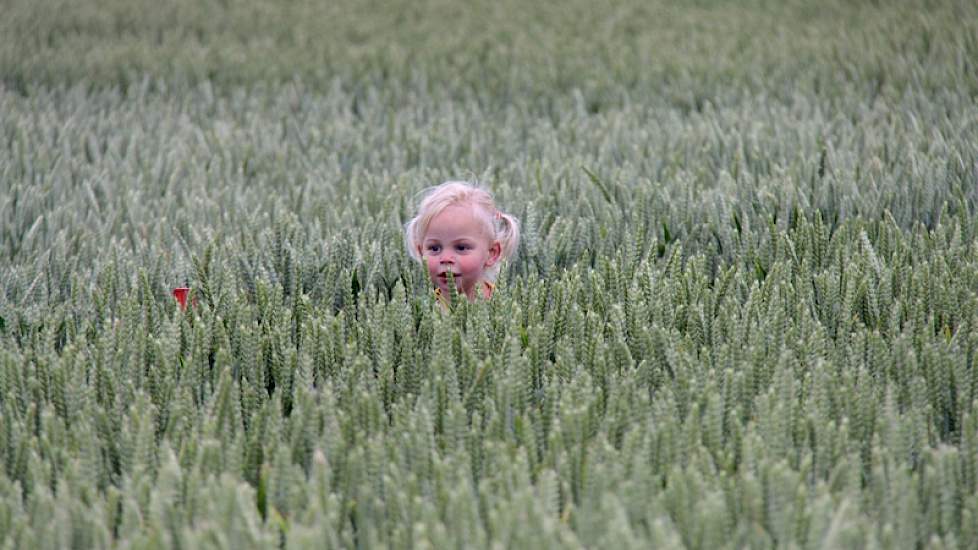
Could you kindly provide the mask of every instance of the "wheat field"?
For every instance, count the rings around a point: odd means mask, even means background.
[[[763,0],[500,2],[305,0],[8,0],[0,30],[0,548],[870,548],[978,548],[978,7],[970,1],[817,2]],[[451,179],[479,181],[524,225],[519,255],[506,266],[492,300],[438,307],[422,269],[405,252],[402,231],[423,188]],[[190,286],[193,305],[181,310],[170,291]]]

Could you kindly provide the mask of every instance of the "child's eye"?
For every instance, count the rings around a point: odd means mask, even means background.
[[[425,248],[430,252],[437,253],[440,249],[440,245],[436,245],[432,244],[433,245],[429,245]]]
[[[465,244],[461,244],[456,246],[457,250],[462,251],[463,251],[467,250],[471,248],[469,245]]]

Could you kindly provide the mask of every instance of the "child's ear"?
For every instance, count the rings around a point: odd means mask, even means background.
[[[489,253],[489,257],[485,263],[485,267],[491,267],[498,262],[501,256],[501,244],[497,241],[493,241],[488,250]]]

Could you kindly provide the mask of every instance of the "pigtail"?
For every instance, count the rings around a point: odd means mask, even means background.
[[[418,251],[418,230],[419,216],[416,216],[406,223],[404,229],[404,237],[405,243],[409,256],[417,261],[423,261]]]
[[[509,214],[497,211],[496,217],[498,218],[500,228],[496,238],[500,242],[502,250],[501,258],[509,260],[514,259],[519,246],[520,232],[520,225],[518,219]]]

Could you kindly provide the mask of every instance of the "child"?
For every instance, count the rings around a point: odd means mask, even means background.
[[[426,190],[419,205],[417,215],[405,225],[405,239],[410,255],[426,266],[430,277],[436,287],[435,293],[442,301],[449,291],[448,278],[452,273],[459,294],[463,294],[471,301],[480,296],[487,298],[491,297],[502,259],[509,259],[515,254],[519,240],[519,223],[517,219],[498,210],[489,192],[466,182],[450,181]]]

